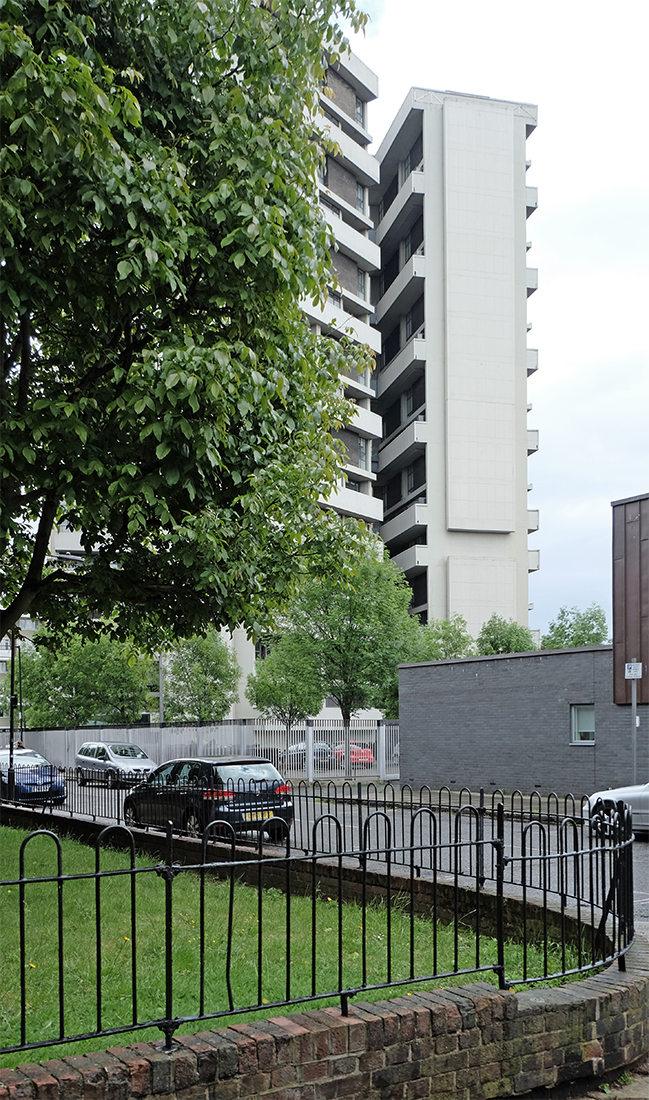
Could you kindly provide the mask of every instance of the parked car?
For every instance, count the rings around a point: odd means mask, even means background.
[[[288,757],[286,750],[279,750],[278,759],[279,765],[284,767],[287,759],[289,768],[304,768],[306,764],[306,743],[303,742],[288,746]],[[330,766],[333,760],[333,752],[330,746],[325,742],[313,742],[314,767],[323,768]]]
[[[14,749],[14,784],[13,801],[27,804],[44,803],[62,804],[66,798],[66,785],[62,773],[42,755],[32,749]],[[0,754],[0,798],[9,799],[9,764],[10,756],[9,749],[1,749]]]
[[[282,839],[291,823],[294,815],[291,789],[271,762],[265,757],[221,757],[184,758],[170,761],[158,767],[146,780],[128,794],[124,803],[124,821],[131,826],[143,824],[165,827],[169,821],[192,836],[200,836],[209,822],[222,821],[232,825],[237,833],[264,830],[271,839]]]
[[[372,750],[370,746],[361,742],[350,742],[350,762],[352,766],[365,766],[369,767],[375,763],[375,758]],[[334,760],[338,766],[344,765],[345,753],[345,744],[342,742],[335,745],[333,750]]]
[[[156,764],[139,745],[129,743],[88,741],[81,746],[75,757],[75,767],[79,785],[83,785],[90,780],[105,782],[112,786],[132,786],[141,781],[154,770]]]
[[[632,812],[632,822],[634,833],[640,833],[649,834],[649,783],[598,791],[588,798],[591,819],[598,824],[605,826],[610,824],[616,809],[616,804],[620,801],[627,803],[630,807]]]

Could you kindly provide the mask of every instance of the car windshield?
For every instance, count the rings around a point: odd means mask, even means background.
[[[109,749],[112,754],[119,757],[142,759],[148,759],[147,754],[138,746],[134,744],[123,743],[110,744]]]
[[[281,776],[271,763],[242,763],[241,764],[219,765],[214,768],[215,780],[223,786],[243,786],[247,787],[249,783],[266,783],[281,782]]]
[[[18,751],[14,753],[14,767],[25,766],[49,766],[49,761],[35,751],[29,750],[27,751]],[[8,750],[3,750],[0,754],[0,763],[3,765],[9,765],[9,754]]]

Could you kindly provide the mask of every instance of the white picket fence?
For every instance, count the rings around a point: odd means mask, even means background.
[[[399,723],[394,721],[352,719],[350,726],[350,766],[345,768],[344,731],[342,719],[316,719],[293,726],[289,735],[280,723],[255,719],[247,719],[200,725],[181,724],[176,725],[121,727],[85,727],[74,729],[26,731],[23,736],[26,746],[40,752],[58,767],[73,767],[76,753],[82,744],[89,741],[127,742],[138,744],[157,764],[180,757],[239,755],[265,756],[271,759],[286,778],[308,780],[352,776],[360,778],[399,779]]]

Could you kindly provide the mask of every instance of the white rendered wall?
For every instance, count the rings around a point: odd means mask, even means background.
[[[515,315],[513,307],[515,288],[513,152],[513,118],[510,111],[478,108],[472,100],[446,101],[444,109],[444,185],[446,238],[445,261],[446,317],[447,525],[450,530],[511,532],[515,526]]]
[[[527,484],[527,422],[525,141],[526,109],[515,104],[439,93],[418,94],[423,113],[425,194],[424,198],[426,367],[426,410],[429,438],[426,450],[428,514],[427,549],[429,619],[462,613],[474,634],[493,612],[528,624]]]

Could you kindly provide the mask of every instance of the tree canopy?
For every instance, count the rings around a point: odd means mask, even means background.
[[[459,658],[471,655],[474,651],[474,641],[470,633],[465,618],[457,613],[446,619],[431,619],[421,628],[420,651],[423,656],[412,659],[419,660],[445,660]]]
[[[513,620],[507,620],[495,613],[482,626],[476,642],[476,650],[479,655],[496,655],[506,653],[513,653],[528,652],[537,648],[531,631],[526,627]]]
[[[396,676],[398,663],[410,652],[409,640],[419,624],[408,614],[411,591],[402,573],[389,560],[378,560],[370,552],[357,566],[353,582],[343,588],[333,576],[306,582],[292,604],[288,614],[288,629],[297,642],[296,653],[315,668],[323,692],[332,696],[339,707],[346,727],[355,712],[369,706],[382,706],[389,680]]]
[[[135,636],[152,651],[172,638],[202,632],[211,623],[261,630],[274,607],[283,603],[304,570],[345,572],[354,525],[322,513],[317,502],[333,488],[340,473],[340,456],[329,434],[353,415],[338,391],[338,361],[351,350],[310,334],[299,302],[325,294],[330,236],[317,204],[318,129],[314,121],[327,56],[334,61],[344,42],[337,18],[363,25],[353,0],[175,0],[4,0],[0,44],[3,71],[0,218],[3,226],[0,277],[0,468],[2,483],[3,634],[27,613],[47,622],[53,632],[111,630],[115,637]],[[51,560],[51,533],[62,524],[79,533],[83,552],[74,564]]]
[[[37,648],[29,643],[21,643],[21,672],[24,721],[28,727],[75,727],[98,722],[105,724],[126,724],[140,719],[143,711],[148,709],[150,685],[155,676],[153,662],[132,648],[103,636],[96,641],[86,643],[79,637],[72,638],[55,653],[45,647]]]
[[[312,653],[305,654],[299,640],[289,632],[279,639],[272,647],[267,657],[262,661],[258,661],[254,673],[248,677],[246,695],[253,706],[261,712],[263,716],[275,719],[285,726],[288,738],[293,725],[319,713],[324,699],[324,691],[321,685],[319,670]]]
[[[541,643],[542,649],[557,649],[604,644],[608,638],[608,629],[605,611],[598,604],[594,603],[584,610],[573,607],[562,606],[554,620],[550,622],[548,633],[542,637]]]
[[[238,681],[241,671],[235,656],[216,630],[211,629],[204,635],[183,640],[164,662],[164,711],[166,720],[195,721],[219,721],[224,718],[237,696]]]
[[[474,641],[468,630],[466,621],[460,614],[455,614],[449,619],[432,619],[422,626],[417,619],[413,617],[410,629],[404,633],[403,646],[399,659],[399,663],[441,660],[463,657],[474,652]],[[391,673],[384,682],[384,689],[379,705],[387,718],[399,718],[399,690],[398,667],[396,663]]]

